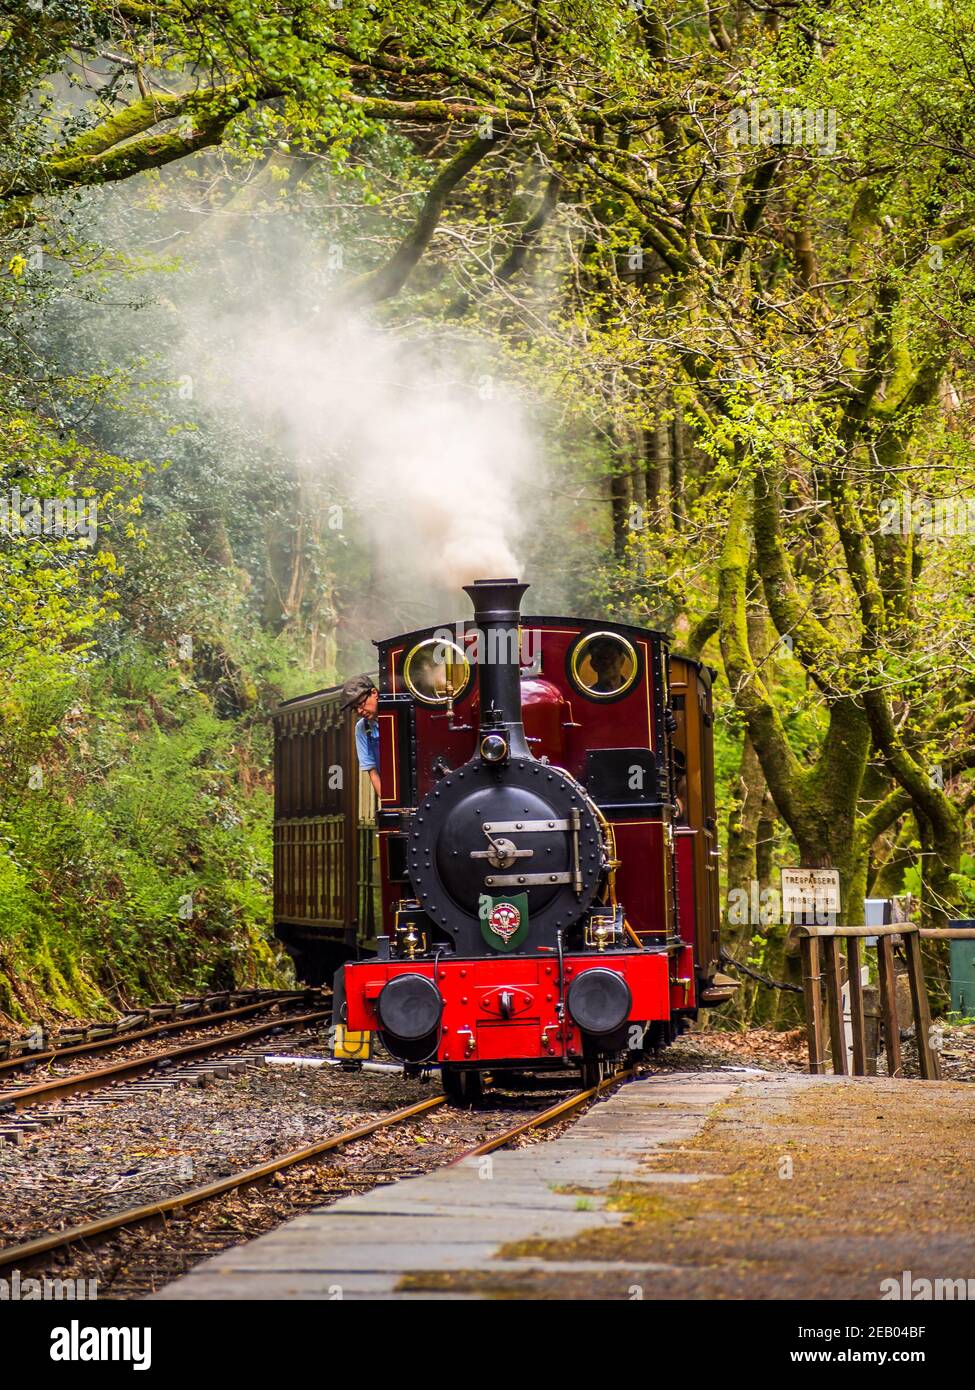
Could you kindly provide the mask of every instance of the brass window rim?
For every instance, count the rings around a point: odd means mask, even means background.
[[[467,655],[457,643],[436,638],[425,638],[413,646],[404,658],[402,669],[404,682],[410,694],[423,704],[436,707],[445,707],[448,699],[447,695],[431,695],[421,692],[411,679],[410,666],[417,653],[426,648],[439,648],[446,652],[456,653],[459,661],[453,664],[463,666],[464,674],[463,679],[453,690],[453,700],[459,700],[467,691],[471,682],[472,667]]]
[[[570,661],[570,670],[573,682],[581,694],[587,698],[599,701],[607,701],[615,699],[628,692],[636,682],[639,671],[639,661],[636,650],[631,642],[620,633],[606,630],[583,633],[573,648]],[[631,663],[630,673],[619,687],[610,691],[599,691],[594,689],[582,679],[579,669],[580,661],[593,642],[600,639],[612,641],[622,648]]]

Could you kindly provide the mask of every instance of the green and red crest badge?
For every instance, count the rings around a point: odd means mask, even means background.
[[[514,950],[527,936],[529,921],[527,893],[521,893],[504,897],[484,897],[481,913],[481,929],[483,938],[489,946],[498,951]]]

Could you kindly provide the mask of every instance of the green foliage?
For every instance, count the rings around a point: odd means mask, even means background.
[[[965,853],[961,856],[959,872],[952,877],[958,893],[958,915],[962,918],[970,918],[975,916],[975,855]],[[905,891],[917,891],[917,885],[905,883]],[[916,872],[909,869],[907,878],[916,879]]]
[[[100,623],[113,617],[117,566],[111,538],[135,535],[140,502],[137,490],[144,472],[139,464],[116,458],[55,430],[28,413],[16,414],[0,412],[0,666],[11,669],[29,652],[79,651],[84,638]]]
[[[236,720],[217,718],[208,695],[138,642],[117,656],[72,678],[39,661],[26,666],[6,692],[0,746],[4,775],[0,812],[0,888],[6,906],[0,940],[7,1012],[19,1018],[42,1005],[65,1011],[81,1011],[220,985],[273,983],[280,978],[280,963],[269,943],[271,789],[266,771],[269,752],[264,708]]]

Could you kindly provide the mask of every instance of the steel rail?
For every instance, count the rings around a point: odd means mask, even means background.
[[[203,1012],[184,1015],[177,1019],[135,1031],[121,1031],[102,1038],[42,1052],[28,1052],[0,1061],[0,1073],[45,1063],[56,1063],[68,1057],[126,1046],[130,1043],[173,1032],[188,1031],[235,1017],[240,1017],[304,999],[312,991],[294,991],[212,1013]]]
[[[210,1038],[83,1073],[57,1079],[7,1092],[0,1093],[0,1112],[8,1107],[18,1110],[37,1103],[97,1089],[118,1080],[139,1076],[154,1069],[163,1061],[176,1062],[223,1051],[282,1028],[291,1029],[301,1024],[317,1022],[330,1017],[330,1010],[318,1010],[308,1013],[278,1017],[233,1033]]]
[[[407,1121],[446,1103],[447,1096],[438,1095],[296,1151],[283,1155],[237,1174],[158,1202],[119,1212],[104,1218],[0,1250],[0,1268],[26,1265],[51,1252],[97,1238],[114,1230],[133,1227],[256,1183],[281,1171],[368,1136],[375,1132]]]
[[[483,1156],[507,1145],[524,1133],[551,1123],[598,1096],[604,1089],[633,1077],[636,1073],[635,1067],[613,1073],[600,1081],[596,1086],[576,1093],[504,1132],[488,1140],[451,1161],[450,1167],[460,1163],[466,1159]]]

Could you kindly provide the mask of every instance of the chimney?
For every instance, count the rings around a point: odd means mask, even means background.
[[[481,580],[464,587],[473,605],[479,635],[477,647],[477,667],[480,711],[479,752],[486,762],[502,762],[507,755],[524,758],[533,756],[525,739],[522,718],[520,675],[520,604],[528,585],[513,579]],[[496,740],[500,737],[506,741],[507,751],[502,750]]]

